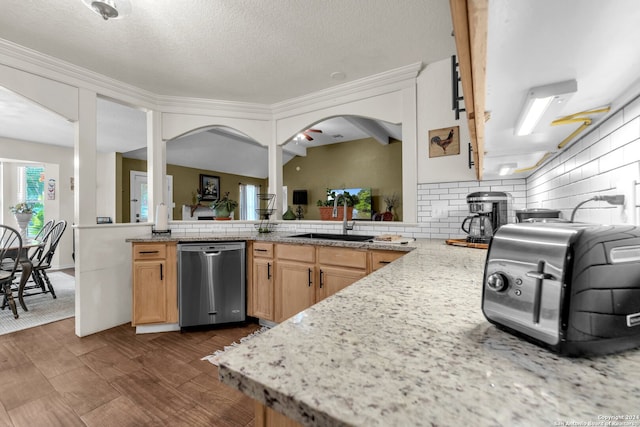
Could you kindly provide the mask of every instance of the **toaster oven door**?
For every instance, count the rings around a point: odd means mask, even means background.
[[[565,230],[554,228],[538,227],[532,224],[502,226],[492,241],[487,257],[483,287],[483,311],[488,320],[507,327],[550,345],[556,345],[560,342],[562,293],[570,241],[576,230]]]

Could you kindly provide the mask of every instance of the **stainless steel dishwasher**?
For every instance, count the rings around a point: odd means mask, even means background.
[[[200,242],[196,243],[178,243],[179,313],[179,323],[180,327],[208,325],[244,321],[246,316],[245,242]]]

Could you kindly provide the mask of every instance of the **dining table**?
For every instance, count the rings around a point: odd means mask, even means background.
[[[42,246],[44,243],[38,240],[32,239],[24,240],[21,248],[10,248],[5,255],[14,260],[17,256],[21,267],[21,273],[18,285],[18,300],[23,310],[28,312],[28,310],[23,297],[24,288],[32,272],[33,266],[29,253],[30,250]],[[8,303],[15,318],[19,318],[19,316],[12,292],[5,292],[6,303]]]

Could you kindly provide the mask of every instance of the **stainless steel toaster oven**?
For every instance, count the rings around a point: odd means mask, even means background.
[[[487,255],[483,283],[482,310],[487,319],[500,327],[561,354],[572,356],[612,353],[640,346],[640,227],[621,225],[596,225],[572,223],[524,223],[503,225],[491,241]]]

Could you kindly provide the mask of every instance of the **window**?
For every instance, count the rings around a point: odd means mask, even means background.
[[[44,201],[45,175],[43,166],[22,166],[17,168],[18,172],[18,185],[17,200],[24,201],[33,207],[33,215],[30,223],[27,229],[27,237],[35,237],[44,225]]]
[[[239,202],[240,214],[239,220],[258,220],[258,214],[256,210],[259,207],[257,203],[257,197],[260,187],[255,185],[247,184],[240,184],[239,189],[240,198]]]

